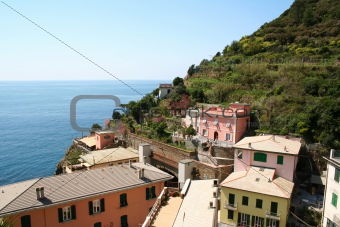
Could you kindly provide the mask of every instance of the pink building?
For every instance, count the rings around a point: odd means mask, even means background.
[[[15,227],[28,227],[32,226],[47,227],[51,226],[54,227],[61,226],[65,227],[82,226],[106,227],[119,226],[125,227],[130,226],[138,226],[144,222],[145,218],[154,204],[158,195],[161,193],[164,187],[164,182],[173,178],[172,176],[150,165],[142,163],[135,163],[126,165],[114,166],[81,172],[36,179],[3,186],[0,186],[0,218],[7,217],[15,223]]]
[[[107,146],[113,143],[114,143],[115,136],[113,132],[111,131],[97,131],[96,133],[95,131],[96,148],[96,150],[101,150],[105,148]]]
[[[241,139],[245,132],[248,128],[250,123],[250,104],[239,103],[235,103],[231,103],[228,108],[216,107],[211,107],[206,110],[203,106],[200,110],[200,113],[198,131],[201,136],[201,140],[204,141],[205,138],[216,141],[222,146],[231,146],[236,143]]]
[[[301,146],[300,139],[291,139],[284,137],[272,135],[266,135],[260,136],[247,137],[243,139],[237,143],[233,146],[234,150],[234,172],[244,171],[248,171],[251,166],[255,166],[275,169],[275,175],[279,176],[288,180],[292,182],[294,178],[295,171],[298,160],[298,156]]]

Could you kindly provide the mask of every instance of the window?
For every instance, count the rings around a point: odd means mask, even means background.
[[[208,131],[205,129],[202,130],[202,135],[204,136],[208,136]]]
[[[242,150],[238,150],[237,156],[238,154],[238,159],[242,159],[243,154]]]
[[[337,207],[337,202],[338,198],[337,194],[333,193],[332,194],[332,202],[331,202],[334,207]]]
[[[235,194],[229,193],[229,199],[228,197],[229,204],[234,205],[235,203]]]
[[[232,210],[228,210],[228,219],[229,219],[233,220],[234,216],[234,211]]]
[[[232,135],[228,133],[226,133],[226,139],[227,141],[231,141],[232,139]]]
[[[94,224],[94,227],[102,227],[102,226],[101,222],[98,222]]]
[[[31,227],[31,222],[30,215],[24,215],[26,216],[22,216],[21,219],[21,227]]]
[[[255,227],[264,227],[264,218],[263,218],[256,216],[252,216],[252,226]]]
[[[104,212],[105,210],[105,206],[104,199],[100,199],[100,200],[89,201],[88,205],[89,207],[89,214],[91,215],[97,213]]]
[[[277,158],[277,164],[283,165],[283,162],[284,156],[282,156],[278,155]]]
[[[335,171],[334,180],[339,183],[340,179],[340,169],[335,168]]]
[[[242,205],[244,205],[248,206],[248,204],[249,198],[246,196],[242,196]]]
[[[266,226],[271,227],[279,227],[280,225],[278,220],[271,219],[267,219],[266,222]]]
[[[278,204],[277,202],[271,202],[271,207],[270,212],[273,214],[277,214]]]
[[[155,186],[150,187],[152,188],[146,188],[146,198],[147,200],[151,199],[156,198],[155,187]]]
[[[248,226],[250,227],[250,216],[249,214],[239,213],[238,214],[238,222],[237,220],[238,226],[245,226],[249,227]]]
[[[267,154],[263,153],[255,152],[254,155],[254,161],[265,162],[267,161]]]
[[[123,194],[121,194],[120,197],[120,207],[124,207],[128,205],[127,200],[127,194],[125,193]]]
[[[262,209],[262,200],[260,199],[256,199],[256,208],[258,208]]]
[[[122,217],[121,215],[121,227],[128,227],[128,219],[127,215],[123,215]]]
[[[71,205],[73,206],[62,207],[64,208],[58,208],[58,214],[59,222],[63,222],[76,219],[76,212],[75,205]]]

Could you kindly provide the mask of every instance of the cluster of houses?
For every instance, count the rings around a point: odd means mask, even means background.
[[[279,227],[290,226],[290,217],[295,216],[293,202],[294,196],[297,164],[300,158],[301,143],[300,139],[274,135],[264,135],[243,137],[250,124],[250,105],[236,102],[225,108],[218,106],[200,106],[205,110],[200,112],[195,109],[190,110],[183,121],[186,126],[191,125],[198,131],[201,142],[209,141],[223,147],[229,147],[234,157],[233,171],[227,178],[220,182],[216,179],[193,180],[190,171],[191,159],[182,159],[178,165],[178,188],[168,187],[167,183],[175,177],[151,165],[145,156],[151,152],[150,144],[139,144],[139,150],[120,146],[113,131],[99,131],[90,136],[74,140],[75,145],[87,152],[79,158],[80,164],[66,164],[63,169],[64,174],[36,179],[0,186],[0,220],[10,220],[15,227],[48,226],[91,226],[98,227],[159,226],[163,227],[170,226],[253,226],[257,227],[268,226]],[[340,153],[332,149],[330,158],[326,158],[328,163],[326,172],[322,214],[322,226],[340,226],[340,211],[338,201],[340,193]],[[160,91],[160,96],[169,94],[171,87],[164,85]],[[302,219],[299,223],[304,226]]]

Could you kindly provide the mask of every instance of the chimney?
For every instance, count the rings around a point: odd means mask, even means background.
[[[141,171],[141,178],[144,178],[144,168],[142,168]]]
[[[41,188],[36,188],[37,201],[38,200],[40,200],[45,198],[44,195],[44,187],[39,187]]]
[[[132,167],[132,163],[130,159],[129,161],[129,167],[131,168]]]
[[[249,142],[248,147],[251,148],[251,143],[250,144]]]
[[[273,141],[275,141],[275,135],[273,135],[272,138]]]

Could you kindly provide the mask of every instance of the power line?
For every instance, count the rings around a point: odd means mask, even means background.
[[[41,26],[24,15],[20,12],[15,9],[3,1],[0,2],[16,13],[34,25],[52,37],[79,55],[103,71],[119,81],[132,90],[143,97],[145,96],[132,87],[117,77],[103,67],[98,64],[94,61],[80,52],[50,32]]]

